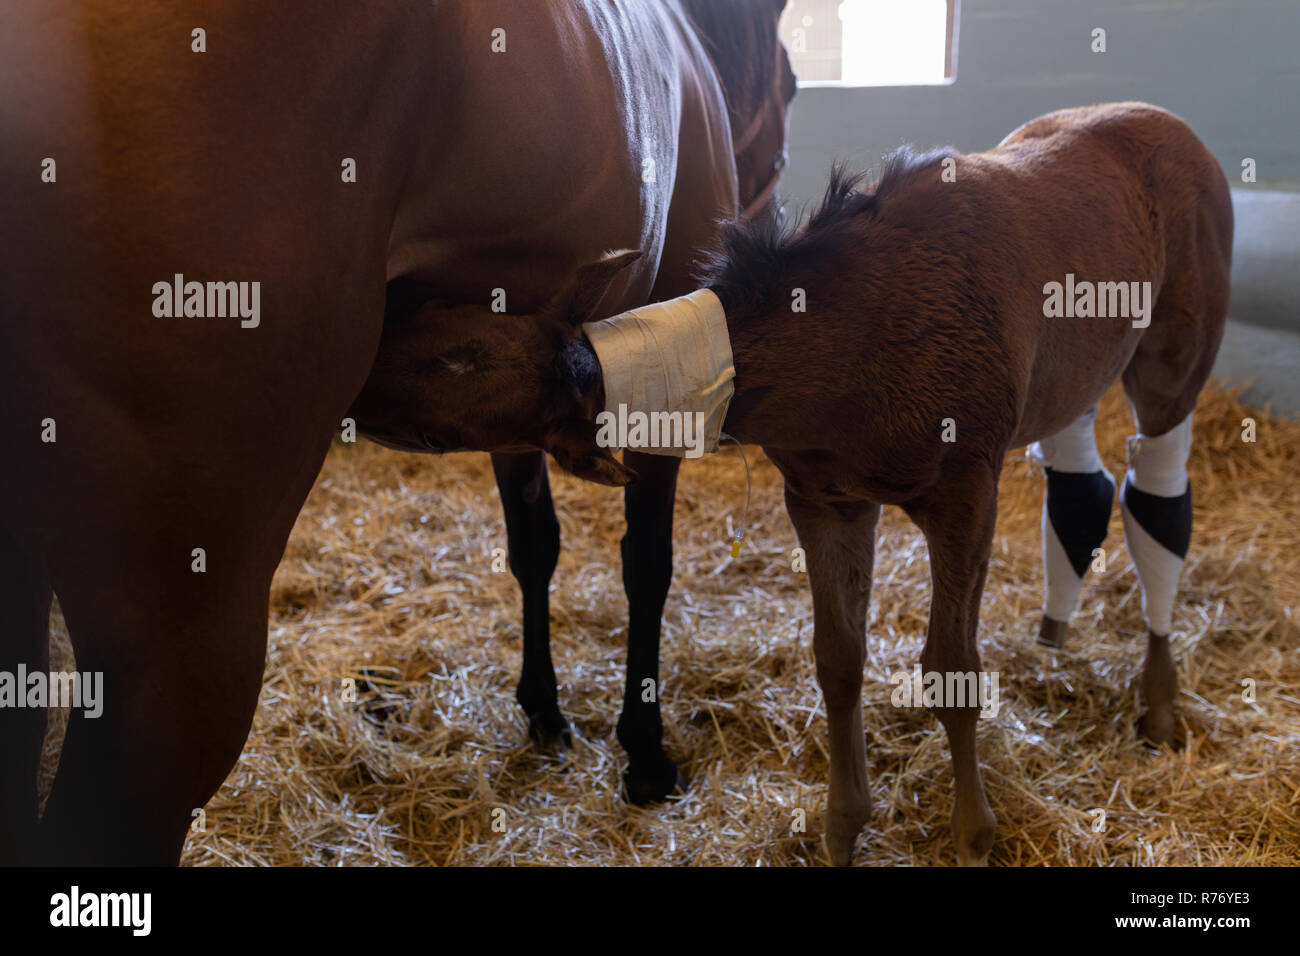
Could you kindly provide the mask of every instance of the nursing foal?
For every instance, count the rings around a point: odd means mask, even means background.
[[[1176,679],[1168,644],[1171,608],[1192,525],[1186,466],[1193,409],[1219,347],[1228,299],[1232,217],[1228,187],[1214,159],[1181,119],[1146,104],[1122,103],[1057,112],[1028,123],[985,154],[895,153],[872,190],[838,170],[806,228],[792,233],[763,222],[731,226],[693,310],[723,309],[734,363],[734,390],[724,429],[742,442],[760,444],[784,476],[786,505],[807,555],[815,618],[814,650],[829,722],[831,767],[826,839],[833,862],[846,864],[870,810],[860,696],[875,531],[882,504],[899,505],[921,529],[929,545],[933,594],[922,669],[947,675],[978,672],[977,621],[995,524],[999,472],[1009,450],[1032,443],[1048,474],[1044,519],[1047,597],[1040,640],[1060,644],[1092,552],[1104,539],[1115,487],[1097,455],[1091,427],[1099,397],[1119,377],[1139,422],[1121,495],[1127,543],[1141,580],[1150,641],[1143,676],[1146,736],[1171,743]],[[462,444],[480,449],[525,440],[549,449],[564,468],[598,481],[621,483],[633,477],[597,439],[596,414],[610,405],[597,353],[580,331],[612,274],[636,255],[621,252],[590,266],[536,319],[467,317],[440,330],[441,348],[453,349],[458,336],[500,336],[528,361],[494,364],[429,383],[439,399],[422,404],[459,425]],[[961,863],[984,864],[995,835],[976,756],[977,702],[945,700],[934,708],[950,739],[955,773],[954,840]],[[677,300],[632,313],[628,331],[647,328],[655,309],[674,310]]]

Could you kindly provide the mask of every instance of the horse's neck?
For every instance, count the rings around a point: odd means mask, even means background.
[[[793,312],[788,305],[775,301],[739,305],[727,310],[727,327],[735,370],[734,391],[724,427],[726,432],[744,443],[782,447],[791,441],[804,412],[813,411],[807,404],[806,387],[811,383],[816,387],[819,369],[826,363],[816,355],[820,331],[809,326],[807,313]],[[823,380],[820,385],[823,392],[835,385]]]
[[[750,23],[739,18],[755,15],[748,7],[733,9],[728,17],[719,18],[718,9],[708,6],[723,3],[729,8],[738,6],[726,0],[682,0],[685,9],[714,66],[727,103],[733,137],[739,136],[760,104],[771,82],[760,66],[767,61],[759,56]],[[737,38],[742,41],[738,50]]]

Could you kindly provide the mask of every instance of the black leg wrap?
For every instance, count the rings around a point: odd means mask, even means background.
[[[1183,495],[1176,497],[1165,497],[1146,493],[1137,488],[1130,477],[1125,480],[1124,495],[1125,506],[1139,526],[1158,543],[1180,559],[1185,558],[1190,544],[1192,524],[1192,502],[1190,485]]]
[[[1085,576],[1095,551],[1104,542],[1115,495],[1115,482],[1104,470],[1088,473],[1069,473],[1047,468],[1047,504],[1049,520],[1076,574],[1081,578]]]

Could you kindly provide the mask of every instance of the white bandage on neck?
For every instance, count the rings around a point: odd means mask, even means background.
[[[624,447],[662,455],[693,458],[716,451],[733,390],[734,366],[723,304],[711,290],[705,289],[684,296],[636,309],[583,326],[601,364],[606,397],[605,410],[597,417],[598,443],[605,447]]]

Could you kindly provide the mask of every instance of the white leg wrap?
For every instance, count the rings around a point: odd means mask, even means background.
[[[1069,473],[1091,473],[1104,469],[1095,444],[1094,426],[1097,410],[1094,406],[1059,433],[1030,445],[1029,454],[1045,466],[1057,471]]]
[[[1179,497],[1188,490],[1189,482],[1186,466],[1192,443],[1192,414],[1164,435],[1152,438],[1142,435],[1129,438],[1129,477],[1140,491],[1163,497]]]
[[[1186,465],[1192,441],[1192,419],[1190,415],[1166,434],[1154,438],[1140,435],[1129,440],[1129,467],[1121,494],[1121,505],[1127,546],[1138,572],[1143,596],[1143,609],[1149,629],[1157,635],[1168,635],[1172,628],[1172,611],[1191,533],[1191,497]]]
[[[1114,496],[1115,481],[1103,466],[1096,447],[1093,428],[1097,410],[1095,406],[1062,431],[1031,446],[1028,453],[1045,467],[1047,478],[1042,515],[1045,592],[1044,615],[1054,620],[1068,622],[1075,608],[1093,553],[1104,541]]]

